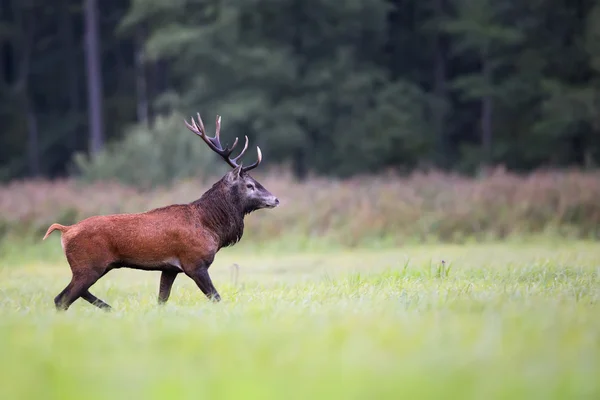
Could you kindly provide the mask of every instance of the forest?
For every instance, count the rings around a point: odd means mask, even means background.
[[[260,145],[267,166],[286,165],[299,180],[312,174],[329,177],[348,177],[392,170],[400,173],[431,168],[471,175],[489,166],[501,166],[519,174],[539,169],[571,167],[592,170],[600,159],[600,2],[593,0],[426,0],[105,0],[0,0],[0,180],[77,176],[90,180],[114,178],[129,184],[153,185],[220,169],[209,153],[186,128],[183,121],[200,112],[210,132],[214,130],[214,116],[222,115],[224,138],[248,135],[251,146]]]

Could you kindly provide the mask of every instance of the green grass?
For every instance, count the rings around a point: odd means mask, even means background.
[[[432,245],[401,248],[299,252],[251,251],[246,247],[222,250],[210,271],[224,301],[211,305],[189,279],[180,275],[168,305],[157,307],[158,273],[123,270],[113,271],[90,290],[116,309],[107,314],[80,300],[66,313],[55,313],[52,299],[68,282],[71,273],[60,255],[59,241],[54,239],[38,247],[4,248],[0,266],[0,399],[260,399],[400,399],[430,398],[483,399],[600,399],[600,249],[596,243],[514,243],[456,246]],[[239,264],[237,277],[231,264]]]

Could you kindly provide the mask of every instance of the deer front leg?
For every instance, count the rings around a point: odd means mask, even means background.
[[[162,271],[159,288],[158,300],[158,304],[162,305],[162,304],[166,303],[169,298],[174,281],[178,274],[177,272],[169,271]]]
[[[215,302],[218,302],[222,299],[214,286],[210,277],[208,273],[208,267],[203,265],[194,269],[188,273],[187,271],[186,274],[192,278],[203,293],[211,300]]]

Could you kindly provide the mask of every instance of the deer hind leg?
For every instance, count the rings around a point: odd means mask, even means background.
[[[88,290],[96,281],[106,274],[107,270],[105,267],[101,273],[99,269],[93,268],[77,268],[76,265],[70,262],[73,275],[71,281],[67,286],[54,300],[57,310],[61,311],[65,311],[80,297],[101,308],[108,305],[95,297]]]
[[[81,296],[81,298],[85,300],[91,304],[97,307],[106,311],[111,311],[112,307],[106,303],[89,292],[89,290],[86,290]]]
[[[171,290],[175,280],[179,272],[169,271],[162,271],[160,281],[158,299],[158,304],[162,304],[166,303],[170,296]]]
[[[74,285],[74,280],[72,279],[70,283],[54,298],[54,302],[57,310],[65,310],[69,307],[64,307],[65,302],[65,298],[68,294],[72,292]]]
[[[91,272],[86,274],[75,274],[74,272],[71,282],[67,286],[54,300],[57,310],[62,311],[66,311],[78,298],[83,296],[93,284],[99,279],[101,275]]]

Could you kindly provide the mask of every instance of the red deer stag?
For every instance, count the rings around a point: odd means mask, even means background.
[[[151,271],[161,271],[158,299],[160,305],[168,300],[174,281],[178,274],[184,273],[193,280],[204,294],[213,301],[220,301],[220,295],[214,287],[208,272],[217,252],[223,247],[230,246],[238,242],[243,234],[245,215],[259,209],[276,207],[279,203],[278,199],[247,173],[259,165],[262,159],[261,149],[257,146],[258,160],[247,167],[237,163],[249,146],[247,135],[245,146],[237,157],[229,158],[238,141],[237,137],[230,148],[220,146],[220,116],[216,120],[216,132],[214,137],[207,136],[199,113],[197,124],[192,117],[191,124],[185,121],[187,127],[204,140],[208,147],[224,159],[233,169],[227,173],[197,200],[188,204],[176,204],[136,214],[122,214],[90,217],[70,226],[52,224],[45,235],[44,240],[55,230],[62,231],[61,243],[72,272],[71,282],[54,300],[57,310],[66,310],[80,297],[101,309],[110,310],[110,306],[90,293],[89,288],[112,269],[127,268]]]

